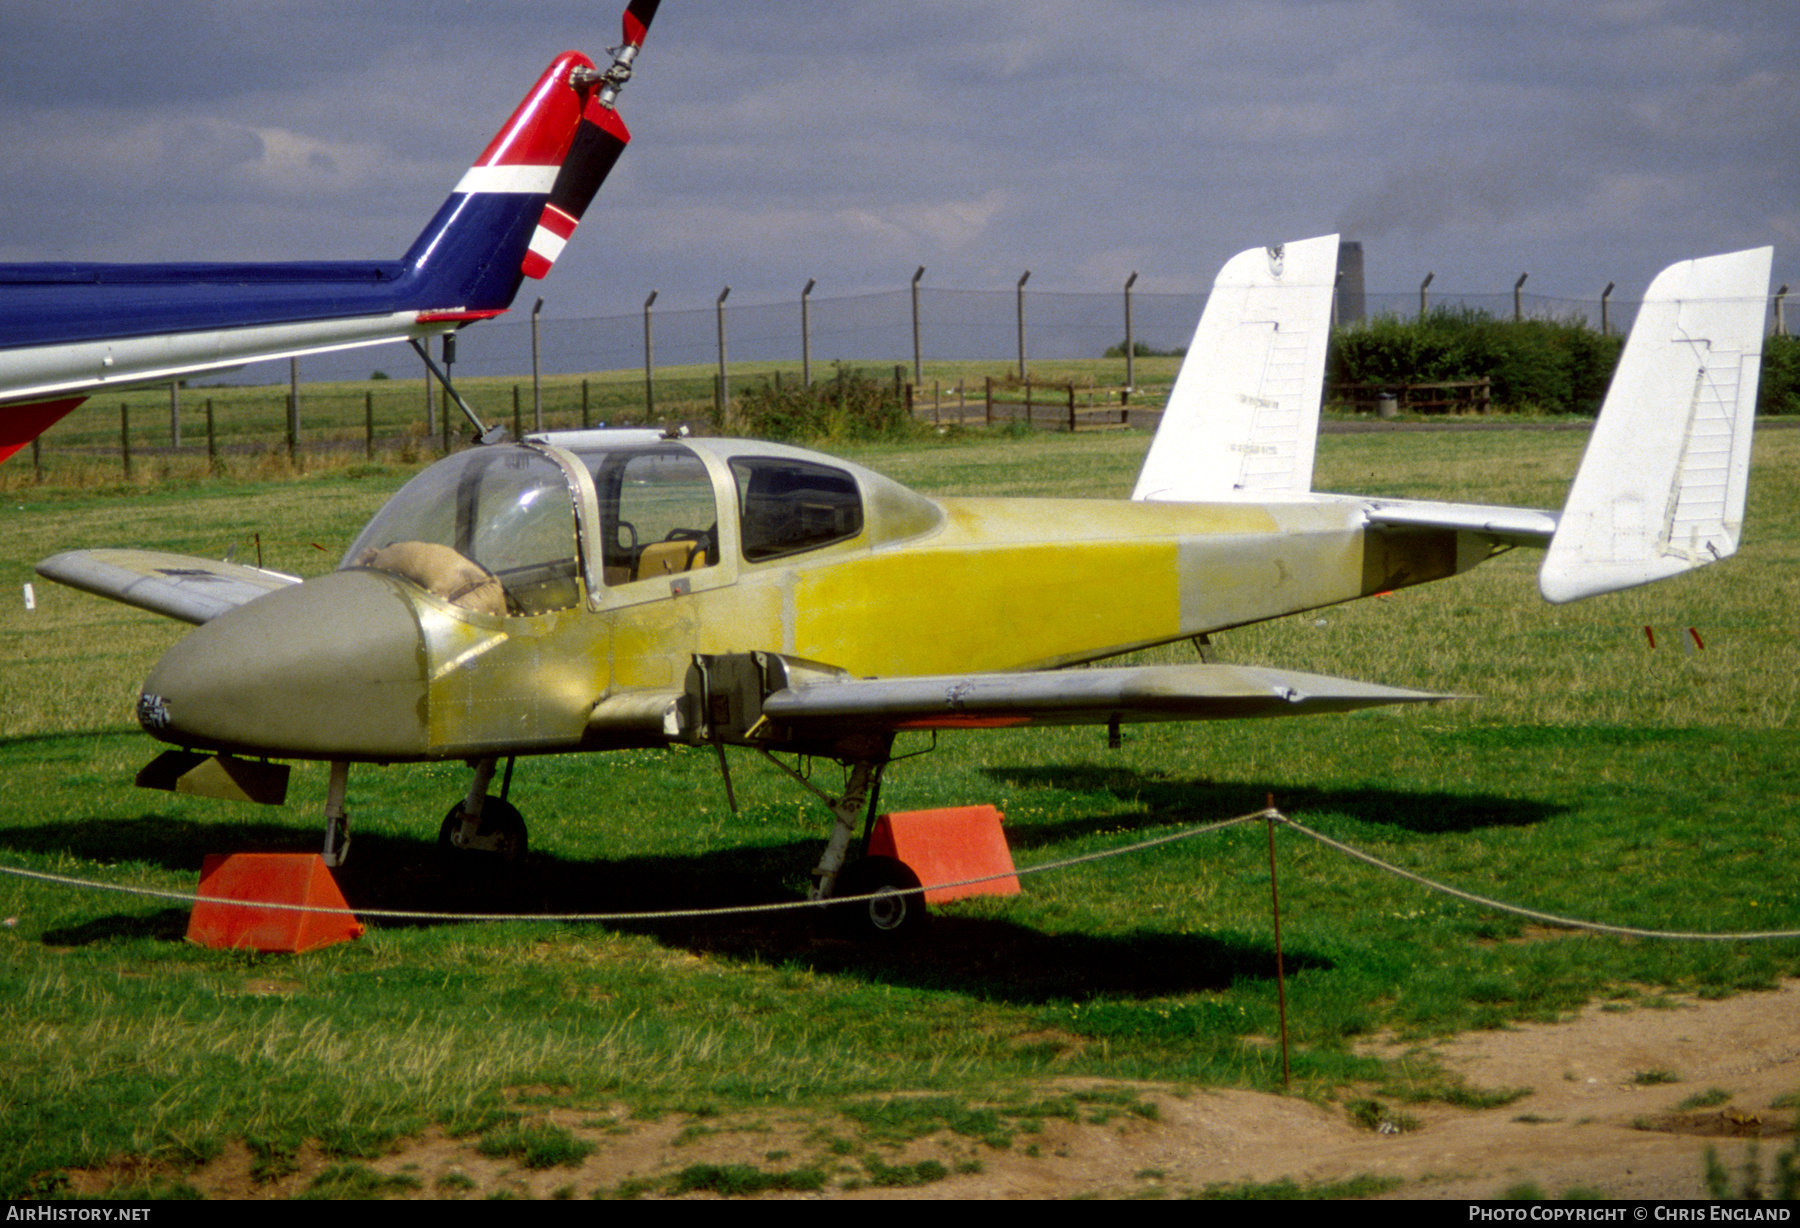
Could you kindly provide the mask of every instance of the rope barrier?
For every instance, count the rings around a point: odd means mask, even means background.
[[[1688,941],[1749,941],[1800,938],[1800,930],[1727,933],[1659,930],[1616,925],[1561,916],[1482,896],[1417,874],[1308,827],[1274,809],[1266,809],[1109,849],[1019,868],[1012,872],[930,884],[899,893],[913,894],[1052,872],[1147,850],[1259,820],[1278,821],[1302,836],[1379,870],[1464,902],[1564,928],[1639,938]],[[203,897],[208,904],[372,918],[411,920],[579,922],[624,922],[779,913],[862,902],[890,892],[717,908],[601,913],[480,913],[373,909],[348,909]],[[139,896],[191,905],[204,899],[194,893],[124,885],[0,865],[0,874],[36,881]]]
[[[343,908],[198,896],[194,893],[110,883],[0,865],[0,874],[31,880],[158,899],[192,905],[203,900],[208,904],[367,918],[498,922],[527,921],[564,923],[663,920],[787,912],[867,901],[891,893],[886,891],[849,896],[834,896],[824,900],[805,900],[703,909],[661,910],[617,913],[482,913]],[[1048,872],[1145,850],[1255,820],[1274,816],[1274,812],[1261,811],[1106,850],[997,874],[926,885],[897,893],[914,894]]]
[[[1613,925],[1564,917],[1498,901],[1440,883],[1399,867],[1311,829],[1281,814],[1279,820],[1295,831],[1356,860],[1438,892],[1481,906],[1562,927],[1633,937],[1675,940],[1711,941],[1738,941],[1779,939],[1800,937],[1800,931],[1759,931],[1739,933],[1717,933],[1656,930]]]

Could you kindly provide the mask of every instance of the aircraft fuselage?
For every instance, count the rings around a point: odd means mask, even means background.
[[[471,469],[500,474],[514,464],[569,476],[570,487],[493,504],[521,537],[545,540],[544,558],[512,558],[513,544],[486,547],[506,599],[457,596],[414,563],[387,561],[394,533],[417,533],[433,512],[383,510],[338,571],[268,595],[210,621],[176,645],[147,679],[140,717],[155,736],[188,748],[287,758],[377,761],[488,757],[673,742],[667,716],[695,654],[774,652],[882,678],[1066,666],[1436,578],[1457,571],[1456,533],[1367,529],[1360,500],[1327,496],[1275,503],[1181,504],[1069,499],[925,498],[875,474],[817,454],[743,440],[659,442],[636,453],[668,470],[659,484],[675,492],[674,466],[690,466],[710,510],[680,514],[717,518],[626,545],[619,527],[643,496],[615,478],[631,451],[513,445],[450,457],[429,497],[479,504]],[[758,540],[757,517],[783,514],[782,497],[806,516],[838,516],[839,539],[807,545],[837,530],[799,529],[801,549]],[[445,545],[463,534],[458,558],[483,555],[481,527],[449,528]],[[646,575],[653,554],[694,541],[687,560]],[[764,497],[755,484],[778,473],[788,495]],[[558,528],[519,519],[548,503]]]

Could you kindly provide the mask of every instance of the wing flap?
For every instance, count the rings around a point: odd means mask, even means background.
[[[763,717],[796,731],[834,729],[852,725],[898,729],[928,729],[1209,720],[1313,714],[1389,704],[1440,701],[1456,696],[1401,689],[1328,676],[1250,666],[1207,664],[1187,666],[1134,667],[896,678],[819,680],[773,692],[762,701]]]
[[[93,594],[198,625],[279,588],[299,583],[301,578],[283,573],[216,560],[145,550],[102,549],[65,552],[40,562],[35,571],[44,578]]]

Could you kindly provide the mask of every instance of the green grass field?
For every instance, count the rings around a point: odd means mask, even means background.
[[[0,877],[0,1002],[8,1041],[0,1058],[0,1194],[55,1193],[64,1170],[124,1156],[144,1157],[169,1177],[241,1140],[275,1166],[305,1143],[350,1163],[433,1126],[507,1146],[542,1104],[627,1114],[797,1106],[864,1131],[884,1092],[934,1092],[929,1103],[1005,1124],[1052,1112],[1051,1080],[1070,1076],[1279,1087],[1265,833],[1254,826],[1027,880],[1022,896],[946,907],[917,946],[869,950],[790,917],[625,924],[376,923],[362,940],[300,957],[257,957],[186,946],[181,906]],[[887,774],[884,808],[996,803],[1022,867],[1258,809],[1267,795],[1294,818],[1422,874],[1546,911],[1641,927],[1725,932],[1800,928],[1796,854],[1800,433],[1767,431],[1758,441],[1744,551],[1728,563],[1666,584],[1554,609],[1535,596],[1536,555],[1519,551],[1454,580],[1219,636],[1220,656],[1478,697],[1447,705],[1288,721],[1130,727],[1119,750],[1093,729],[959,733]],[[34,485],[0,472],[8,556],[0,565],[0,775],[20,806],[0,821],[0,862],[107,882],[191,890],[206,852],[317,849],[323,769],[300,764],[288,807],[269,810],[132,789],[132,775],[158,751],[129,716],[138,683],[181,626],[40,582],[33,611],[21,599],[33,562],[63,548],[133,544],[250,561],[318,574],[411,467],[391,460],[267,483],[239,477]],[[1800,944],[1631,941],[1546,930],[1424,892],[1283,831],[1277,834],[1297,1089],[1326,1097],[1350,1088],[1482,1102],[1428,1070],[1384,1066],[1350,1052],[1355,1039],[1384,1027],[1421,1035],[1560,1016],[1588,1000],[1753,990],[1796,972]],[[727,808],[710,754],[693,750],[523,761],[512,794],[532,826],[532,871],[508,883],[457,885],[433,861],[437,822],[467,781],[461,765],[355,769],[350,779],[357,845],[340,881],[357,906],[543,912],[672,909],[798,898],[827,827],[823,810],[765,764],[734,760],[741,813]],[[1578,432],[1325,436],[1319,488],[1556,507],[1583,442]],[[1124,496],[1148,436],[1116,432],[859,447],[847,455],[925,491]]]

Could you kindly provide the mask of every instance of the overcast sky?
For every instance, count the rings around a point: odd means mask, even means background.
[[[1135,269],[1143,292],[1202,291],[1225,258],[1247,246],[1339,230],[1365,244],[1370,291],[1411,291],[1428,270],[1442,292],[1506,292],[1528,270],[1528,292],[1592,299],[1609,280],[1629,299],[1668,261],[1773,242],[1777,282],[1800,283],[1800,7],[1786,0],[1343,0],[1339,2],[1060,0],[792,3],[665,0],[620,109],[636,138],[543,291],[562,316],[631,313],[657,288],[659,308],[704,307],[729,283],[734,303],[792,299],[809,277],[823,296],[902,288],[922,263],[928,287],[1006,289],[1028,268],[1033,290],[1113,290]],[[390,0],[8,3],[0,11],[0,144],[6,151],[0,261],[397,257],[547,61],[566,47],[599,55],[619,37],[618,0]]]

